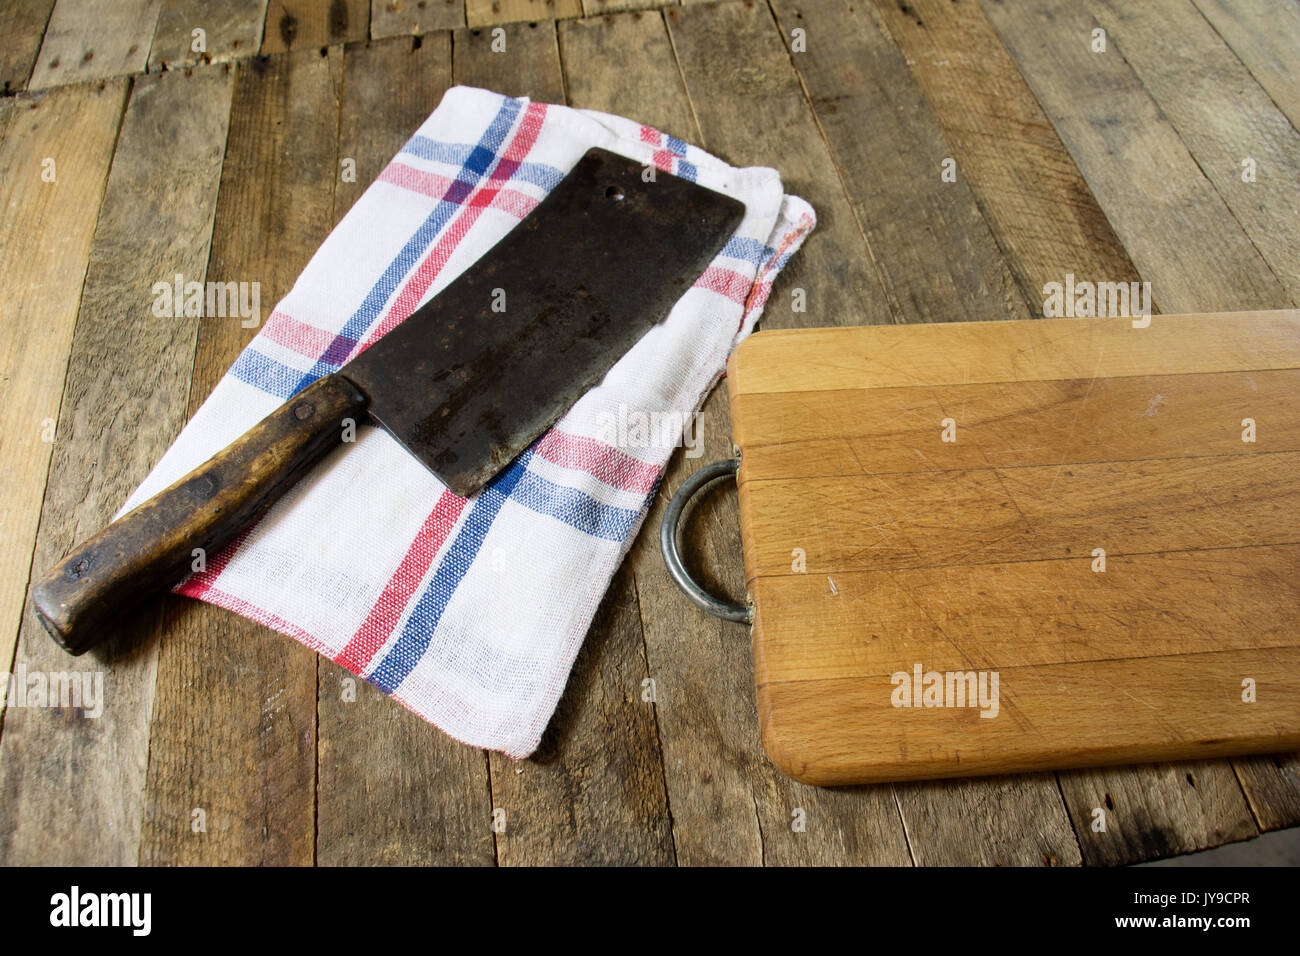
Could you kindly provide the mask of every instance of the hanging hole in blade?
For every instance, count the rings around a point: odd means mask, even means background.
[[[613,201],[620,201],[625,198],[625,194],[621,187],[617,185],[610,185],[605,192],[605,197]]]

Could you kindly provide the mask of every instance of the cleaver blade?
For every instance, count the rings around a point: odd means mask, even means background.
[[[743,203],[658,169],[651,179],[642,165],[602,149],[592,149],[517,226],[446,288],[347,364],[304,388],[228,447],[82,544],[35,582],[31,601],[44,628],[65,650],[79,655],[111,634],[124,611],[173,586],[189,569],[196,548],[213,555],[254,522],[368,414],[457,495],[471,496],[546,430],[674,305],[723,247],[743,219]]]
[[[648,183],[641,164],[601,149],[588,151],[562,182],[512,231],[438,295],[344,367],[343,374],[370,398],[370,415],[456,494],[468,497],[529,446],[613,366],[674,304],[704,271],[740,223],[744,208],[739,201],[658,170]]]

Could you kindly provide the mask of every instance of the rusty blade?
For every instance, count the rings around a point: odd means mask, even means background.
[[[455,493],[469,497],[534,441],[659,320],[702,273],[740,223],[744,208],[740,202],[660,170],[646,183],[642,165],[599,148],[590,150],[532,213],[447,288],[341,370],[370,398],[370,414]]]

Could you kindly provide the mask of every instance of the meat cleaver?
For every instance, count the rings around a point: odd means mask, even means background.
[[[77,548],[35,584],[32,601],[43,626],[66,651],[80,655],[109,634],[108,622],[127,608],[170,587],[187,573],[195,547],[212,555],[258,518],[368,414],[457,495],[471,496],[549,427],[673,306],[706,268],[741,222],[743,203],[663,171],[643,177],[643,165],[601,149],[591,149],[527,217],[449,286],[341,369],[309,384],[223,451]]]

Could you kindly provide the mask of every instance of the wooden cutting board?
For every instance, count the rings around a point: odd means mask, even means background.
[[[762,332],[745,341],[730,358],[729,377],[747,583],[756,611],[753,639],[758,705],[765,748],[782,771],[804,782],[833,785],[1286,750],[1300,747],[1300,311],[1154,317],[1145,329],[1126,319],[1074,319]]]

